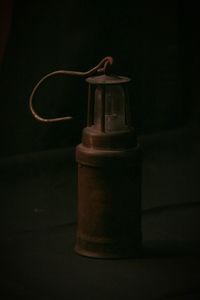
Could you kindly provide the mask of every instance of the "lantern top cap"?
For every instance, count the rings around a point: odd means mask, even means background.
[[[100,85],[109,84],[118,84],[127,83],[131,81],[131,79],[127,77],[114,75],[110,75],[102,74],[104,75],[93,76],[86,79],[87,82],[91,84],[102,84]]]

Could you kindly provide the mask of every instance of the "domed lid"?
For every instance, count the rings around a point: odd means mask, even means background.
[[[110,75],[102,74],[104,75],[93,76],[86,79],[87,82],[91,84],[109,84],[119,84],[126,83],[131,81],[131,79],[127,77],[114,75]]]

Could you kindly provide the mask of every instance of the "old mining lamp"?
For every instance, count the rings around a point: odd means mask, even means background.
[[[137,143],[135,131],[131,126],[130,115],[129,100],[127,86],[130,81],[128,77],[117,76],[110,73],[110,68],[113,62],[112,57],[105,57],[97,66],[87,72],[61,71],[52,72],[41,79],[34,88],[30,97],[30,109],[35,118],[43,122],[54,122],[72,119],[71,116],[51,119],[46,119],[38,115],[33,108],[33,97],[36,91],[43,81],[52,76],[57,75],[61,75],[85,77],[89,85],[87,126],[83,129],[82,138],[82,142],[76,148],[76,160],[78,164],[78,220],[75,250],[79,254],[90,257],[105,258],[112,258],[133,257],[139,255],[141,248],[141,198],[140,194],[141,182],[141,153],[139,144]]]

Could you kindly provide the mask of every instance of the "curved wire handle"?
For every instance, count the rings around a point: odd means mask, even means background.
[[[88,71],[84,72],[74,71],[61,70],[52,72],[46,75],[40,79],[33,89],[29,99],[29,107],[31,111],[31,112],[36,119],[41,122],[47,122],[45,123],[64,121],[70,120],[73,118],[70,116],[54,118],[44,118],[39,115],[38,114],[33,107],[33,98],[36,92],[43,82],[47,79],[53,76],[62,75],[72,76],[79,77],[86,77],[90,76],[95,73],[106,73],[106,72],[108,68],[113,62],[113,58],[109,56],[103,58],[96,66]]]

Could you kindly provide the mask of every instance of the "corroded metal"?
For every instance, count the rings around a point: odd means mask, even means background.
[[[29,103],[31,112],[38,121],[45,122],[56,122],[66,120],[71,120],[71,116],[49,119],[43,118],[37,114],[32,105],[33,97],[35,93],[42,83],[48,78],[55,75],[63,75],[84,77],[89,84],[87,127],[83,129],[81,144],[76,147],[76,159],[78,166],[78,218],[77,233],[75,251],[79,254],[86,256],[100,258],[111,258],[132,257],[136,256],[140,253],[142,236],[141,231],[141,149],[137,142],[135,131],[131,126],[129,102],[127,88],[130,78],[109,74],[109,68],[113,62],[112,57],[106,57],[95,67],[87,72],[59,71],[53,72],[43,77],[36,85],[31,94]],[[98,76],[88,77],[96,73],[100,74]]]
[[[82,143],[76,147],[76,158],[78,165],[78,220],[76,244],[75,249],[77,253],[86,256],[100,258],[111,258],[134,257],[140,254],[142,240],[141,227],[141,163],[142,159],[140,146],[138,145],[135,130],[130,125],[130,116],[127,110],[128,104],[125,102],[126,125],[123,129],[107,132],[104,126],[97,130],[94,125],[93,109],[89,109],[88,114],[89,123],[87,127],[83,129],[82,138]],[[102,102],[105,102],[106,87],[111,84],[123,86],[126,94],[124,101],[128,102],[127,91],[126,85],[130,80],[129,78],[109,75],[102,75],[85,79],[91,85],[90,89],[89,106],[94,105],[95,92],[91,93],[91,89],[94,89],[100,85],[104,86],[102,93]],[[102,107],[101,124],[105,121],[104,117],[105,111],[104,104]]]
[[[139,146],[126,150],[115,150],[111,151],[90,149],[81,144],[76,148],[76,155],[78,163],[78,222],[76,246],[75,249],[79,254],[91,257],[104,258],[112,258],[133,257],[139,255],[141,248],[141,195],[141,152]]]
[[[105,85],[112,84],[120,84],[130,82],[131,79],[127,77],[114,75],[110,75],[102,74],[104,75],[100,75],[87,78],[86,81],[91,84],[102,84],[100,85],[107,84]]]

